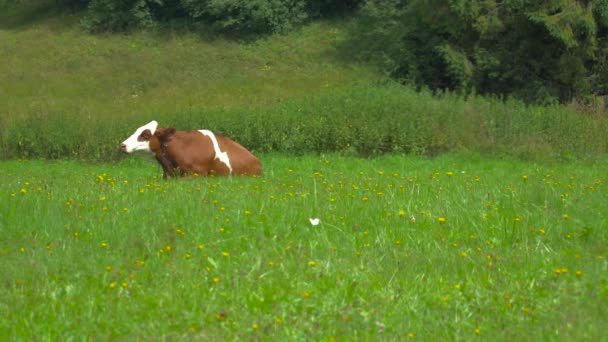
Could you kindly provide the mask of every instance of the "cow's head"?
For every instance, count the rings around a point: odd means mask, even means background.
[[[150,139],[157,130],[158,124],[156,121],[151,121],[151,122],[137,129],[131,136],[121,143],[120,148],[123,152],[132,153],[138,151],[152,153],[150,146]]]

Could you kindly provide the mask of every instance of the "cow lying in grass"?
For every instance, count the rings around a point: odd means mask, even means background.
[[[131,153],[139,151],[153,155],[162,167],[165,178],[177,175],[183,176],[196,174],[205,176],[210,174],[221,175],[260,175],[262,171],[261,163],[255,156],[237,142],[207,130],[179,131],[173,128],[160,128],[155,120],[135,130],[137,131],[120,145],[121,150],[126,153]]]

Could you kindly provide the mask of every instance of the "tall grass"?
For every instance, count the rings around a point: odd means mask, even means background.
[[[119,158],[117,146],[138,127],[154,118],[162,125],[183,129],[208,128],[229,136],[256,152],[276,152],[292,154],[317,153],[337,153],[367,156],[389,153],[432,155],[463,150],[494,155],[508,155],[528,159],[586,159],[608,152],[606,136],[608,125],[606,118],[586,116],[563,106],[531,107],[516,101],[502,101],[473,96],[466,99],[454,94],[433,95],[427,92],[418,92],[399,85],[366,82],[346,87],[327,88],[322,92],[299,99],[286,100],[274,106],[194,109],[169,113],[157,112],[127,117],[120,120],[100,119],[68,113],[54,113],[34,112],[22,119],[4,118],[7,129],[1,138],[5,158],[41,157],[46,158],[78,158],[102,160],[114,160]]]
[[[0,161],[0,296],[0,334],[10,340],[102,339],[161,340],[467,340],[475,338],[503,340],[601,340],[605,334],[607,298],[606,219],[602,213],[608,200],[605,160],[586,164],[561,162],[558,167],[511,160],[499,161],[460,155],[430,159],[387,156],[372,160],[338,157],[262,157],[268,172],[261,178],[210,178],[162,182],[159,167],[136,160],[120,163],[88,165],[69,161]],[[308,222],[311,217],[321,218],[317,227]]]

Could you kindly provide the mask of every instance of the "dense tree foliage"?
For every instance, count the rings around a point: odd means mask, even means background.
[[[545,1],[527,0],[368,0],[360,11],[360,17],[355,33],[355,41],[360,48],[360,56],[377,62],[393,76],[406,82],[434,89],[445,89],[488,94],[513,95],[533,102],[565,101],[606,94],[608,83],[608,0],[549,0]]]
[[[360,0],[63,0],[72,3],[87,3],[88,13],[84,21],[85,26],[92,31],[122,31],[134,27],[145,27],[152,26],[160,22],[173,21],[201,24],[218,32],[227,33],[235,33],[241,35],[263,34],[288,31],[296,25],[300,24],[310,19],[324,16],[350,9],[356,8]]]
[[[92,32],[121,32],[135,28],[150,27],[165,23],[177,24],[210,32],[248,37],[287,31],[312,19],[347,13],[355,16],[348,54],[377,64],[392,77],[405,83],[434,90],[448,90],[466,94],[474,93],[516,97],[535,103],[570,102],[584,103],[604,98],[608,93],[608,0],[313,0],[49,0],[47,5],[84,10],[83,25]],[[1,7],[27,0],[0,0]]]

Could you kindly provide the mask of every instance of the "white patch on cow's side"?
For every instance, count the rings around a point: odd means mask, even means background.
[[[232,169],[229,158],[227,152],[221,152],[220,147],[216,137],[214,133],[208,130],[199,130],[203,135],[207,136],[211,139],[215,153],[215,158],[222,162],[223,163],[228,167],[230,174],[232,173]]]
[[[152,152],[149,145],[149,141],[138,141],[138,138],[141,134],[146,129],[150,130],[153,135],[156,130],[158,126],[157,121],[152,121],[147,124],[139,128],[128,138],[122,142],[121,146],[124,152],[128,153],[132,153],[138,151],[146,152],[152,155]]]

